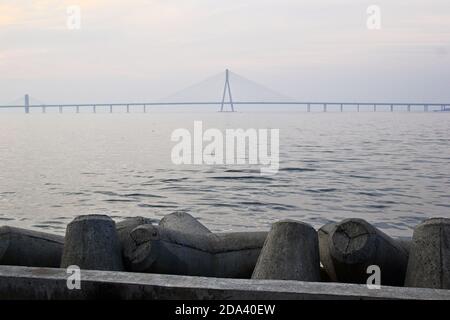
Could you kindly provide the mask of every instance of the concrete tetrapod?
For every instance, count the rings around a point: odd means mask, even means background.
[[[64,243],[64,237],[56,235],[6,226],[0,227],[0,265],[9,265],[35,267],[58,267],[60,266]]]
[[[116,229],[115,222],[109,217],[105,215],[86,215],[77,217],[67,226],[64,250],[61,265],[62,269],[75,264],[82,269],[112,271],[119,271],[123,270],[122,255],[119,241]]]
[[[372,265],[379,266],[381,273],[381,285],[403,286],[404,282],[408,258],[408,253],[404,245],[390,237],[364,220],[353,218],[351,219],[346,219],[338,223],[326,225],[319,230],[321,260],[332,281],[351,283],[366,283],[369,276],[367,273],[367,268]]]
[[[120,242],[126,241],[124,240],[129,237],[130,232],[135,228],[141,225],[147,224],[151,224],[156,221],[155,220],[139,216],[135,217],[128,218],[116,223],[116,228],[117,232]]]
[[[314,228],[308,224],[291,220],[283,220],[273,224],[264,245],[251,278],[254,279],[294,280],[317,282],[321,281],[320,272],[320,266],[318,242],[317,234]]]
[[[127,245],[125,261],[132,271],[182,275],[203,276],[229,278],[249,278],[254,268],[267,234],[266,232],[207,233],[201,234],[191,234],[151,225],[143,225],[134,229],[131,233],[131,240]]]
[[[414,230],[409,259],[405,284],[406,286],[415,287],[433,288],[438,289],[450,289],[450,219],[446,218],[432,218],[418,225]]]
[[[167,215],[162,218],[159,223],[159,226],[164,228],[182,232],[186,233],[199,234],[211,233],[212,232],[195,218],[189,214],[185,212],[181,211],[177,211]]]
[[[116,228],[121,249],[122,257],[129,255],[124,251],[131,247],[126,245],[128,242],[132,241],[130,234],[133,229],[141,225],[150,224],[156,221],[152,219],[147,218],[138,216],[139,217],[134,217],[128,218],[117,223],[116,224]],[[123,259],[125,270],[129,270],[130,266],[126,264],[125,258]]]
[[[324,225],[317,231],[318,235],[319,246],[320,260],[323,268],[322,275],[323,271],[328,275],[329,281],[337,281],[337,278],[332,259],[330,253],[330,245],[329,238],[332,231],[336,224],[335,222],[331,222]],[[322,279],[326,278],[323,274]]]

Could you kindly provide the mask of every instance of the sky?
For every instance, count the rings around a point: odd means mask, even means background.
[[[160,0],[0,0],[0,105],[23,100],[25,92],[43,103],[96,103],[146,101],[158,100],[228,68],[238,74],[298,100],[321,101],[426,102],[450,103],[450,0],[384,0],[374,1],[352,0]],[[374,4],[380,8],[380,29],[368,29],[367,20],[375,17],[366,10]],[[73,5],[80,7],[80,29],[68,28],[68,22],[74,16],[66,10]]]

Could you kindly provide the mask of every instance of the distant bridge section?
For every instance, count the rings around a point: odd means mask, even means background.
[[[425,112],[432,111],[450,111],[450,103],[434,103],[394,102],[316,101],[297,101],[270,89],[253,81],[231,72],[227,68],[225,75],[221,74],[213,76],[199,83],[189,87],[161,101],[110,103],[82,103],[60,104],[31,103],[30,95],[25,95],[23,105],[1,105],[0,109],[23,109],[28,114],[33,109],[38,109],[45,113],[49,109],[56,109],[61,113],[70,108],[79,114],[81,108],[90,108],[94,114],[99,107],[107,108],[111,114],[118,107],[126,107],[126,112],[130,113],[132,107],[140,106],[145,114],[148,106],[202,106],[207,105],[219,107],[220,112],[235,112],[235,106],[242,105],[289,105],[302,107],[306,112],[319,111],[327,112],[331,106],[342,112],[350,110],[358,112],[362,109],[376,112],[381,108],[392,112],[406,109],[410,113],[412,107],[419,108]],[[211,96],[200,99],[194,98],[207,92]],[[246,98],[244,92],[252,94]],[[221,96],[221,100],[217,100],[213,97]],[[219,87],[223,85],[223,90]]]
[[[296,101],[292,102],[276,101],[271,102],[263,101],[238,101],[228,102],[214,101],[208,102],[200,101],[196,102],[192,101],[186,102],[145,102],[123,103],[105,103],[83,104],[60,104],[38,105],[6,105],[0,106],[0,109],[23,109],[25,113],[29,113],[33,109],[40,109],[42,113],[46,113],[47,109],[58,109],[61,114],[67,109],[74,109],[76,113],[79,113],[81,108],[91,108],[92,112],[96,114],[98,107],[104,107],[108,108],[110,113],[113,113],[115,107],[125,107],[127,113],[130,113],[132,106],[140,106],[143,113],[148,111],[147,107],[152,106],[200,106],[207,105],[220,107],[220,112],[235,112],[235,106],[240,105],[290,105],[303,107],[305,111],[309,112],[314,111],[320,111],[327,112],[330,107],[337,107],[342,112],[349,110],[358,112],[363,109],[376,112],[381,107],[385,107],[392,112],[406,108],[406,111],[410,112],[412,107],[420,107],[424,112],[433,111],[445,111],[450,112],[450,104],[432,103],[395,103],[351,102],[310,102]],[[229,105],[232,109],[228,111],[223,108]]]

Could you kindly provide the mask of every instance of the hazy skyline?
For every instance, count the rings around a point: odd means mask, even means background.
[[[162,98],[227,68],[284,94],[303,100],[369,100],[373,101],[450,102],[450,2],[446,0],[347,1],[317,0],[296,1],[292,0],[269,1],[265,0],[236,1],[232,0],[134,0],[126,2],[115,0],[20,0],[0,0],[0,104],[7,104],[27,93],[47,103],[92,102],[148,101]],[[67,29],[67,9],[68,5],[79,5],[81,9],[81,30]],[[371,4],[381,7],[381,30],[369,30],[366,25],[368,15],[366,11]]]

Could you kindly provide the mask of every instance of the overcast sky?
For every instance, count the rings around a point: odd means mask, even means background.
[[[27,93],[46,103],[107,102],[154,100],[161,98],[228,68],[235,72],[285,94],[303,100],[349,100],[450,102],[450,0],[382,0],[378,1],[348,0],[131,0],[0,0],[0,104],[8,104]],[[67,9],[68,5],[79,5],[81,9],[81,30],[70,30],[67,26]],[[381,30],[367,29],[367,7],[375,4],[381,8]]]

